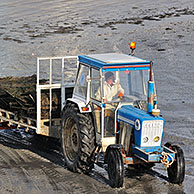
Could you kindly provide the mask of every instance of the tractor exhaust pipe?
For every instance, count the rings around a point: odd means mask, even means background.
[[[161,115],[160,114],[160,110],[158,109],[157,108],[157,97],[156,92],[155,85],[153,77],[153,72],[152,70],[153,64],[151,60],[150,65],[150,78],[148,82],[148,106],[147,108],[149,113],[156,117],[157,116]]]
[[[150,63],[150,78],[148,82],[148,106],[147,108],[149,113],[152,113],[152,111],[154,107],[154,84],[152,72],[152,67],[153,63],[151,61]]]

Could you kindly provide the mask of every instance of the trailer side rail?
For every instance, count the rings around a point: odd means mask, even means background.
[[[20,117],[16,114],[3,109],[0,109],[0,122],[2,122],[6,121],[10,123],[10,124],[14,124],[18,126],[19,127],[25,127],[28,131],[28,129],[32,129],[37,130],[36,124],[36,120],[31,118],[25,117]]]

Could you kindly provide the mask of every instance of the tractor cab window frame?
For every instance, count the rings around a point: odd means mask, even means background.
[[[85,101],[87,98],[87,94],[88,90],[87,92],[88,82],[88,77],[90,74],[90,67],[82,63],[79,63],[79,67],[77,68],[79,68],[76,78],[77,81],[74,88],[74,94],[80,98],[84,99]]]
[[[99,68],[91,67],[90,69],[91,71],[90,81],[91,79],[90,86],[90,93],[91,103],[94,115],[94,120],[96,131],[97,136],[100,135],[101,135],[101,110],[102,112],[101,105],[101,91],[102,89],[101,84],[102,80],[101,75],[101,70]],[[99,139],[100,141],[100,138]]]
[[[93,68],[92,66],[91,71],[91,78],[90,76],[91,81],[90,94],[90,96],[92,100],[97,100],[95,101],[101,102],[102,94],[101,81],[102,83],[101,73],[100,69],[96,68]]]

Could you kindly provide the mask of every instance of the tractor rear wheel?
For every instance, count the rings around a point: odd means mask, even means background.
[[[123,159],[121,154],[119,150],[117,149],[111,148],[107,154],[108,171],[108,174],[110,182],[110,186],[119,188],[123,186],[124,172],[124,168]]]
[[[185,164],[184,155],[182,149],[178,146],[174,145],[173,147],[172,145],[172,150],[176,152],[175,156],[175,160],[171,166],[167,169],[168,173],[169,180],[171,183],[180,184],[184,181],[185,171]]]
[[[93,153],[95,149],[95,142],[94,129],[92,120],[91,116],[87,113],[84,114],[80,113],[78,107],[74,104],[68,103],[70,104],[67,104],[62,116],[61,137],[61,141],[62,149],[66,164],[68,169],[69,169],[74,172],[80,172],[80,170],[85,173],[92,169],[93,165],[93,163],[91,160]]]

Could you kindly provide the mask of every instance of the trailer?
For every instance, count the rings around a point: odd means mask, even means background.
[[[58,138],[60,138],[61,118],[61,111],[66,99],[72,97],[74,85],[76,85],[71,80],[66,82],[65,80],[64,73],[66,68],[65,64],[69,59],[74,61],[75,64],[77,64],[77,56],[67,56],[65,57],[51,57],[37,58],[37,70],[36,93],[36,97],[34,106],[27,109],[29,110],[24,112],[19,111],[12,107],[7,109],[0,107],[0,123],[5,122],[13,125],[17,125],[17,127],[25,127],[27,131],[30,129],[35,131],[36,134]],[[57,69],[57,77],[54,78],[55,68]],[[33,107],[35,113],[31,114],[28,112],[32,112]],[[3,97],[9,101],[8,96]],[[5,100],[3,99],[4,104]],[[9,100],[13,103],[13,101]],[[1,98],[2,101],[2,95]]]
[[[114,53],[96,54],[60,57],[37,58],[36,108],[36,119],[30,118],[20,114],[0,109],[0,120],[12,124],[34,130],[36,134],[53,137],[60,139],[63,154],[67,168],[74,172],[89,172],[99,160],[99,156],[102,152],[104,159],[104,163],[108,165],[107,169],[111,187],[122,187],[124,176],[124,166],[132,166],[136,167],[142,165],[150,168],[156,163],[163,163],[167,169],[169,181],[173,183],[180,184],[184,181],[185,171],[185,164],[183,151],[179,146],[168,143],[162,146],[162,141],[164,130],[164,120],[160,115],[160,111],[158,107],[155,83],[153,73],[153,65],[152,61],[144,60],[134,56],[135,42],[130,43],[131,54]],[[67,81],[66,77],[71,73],[67,71],[66,64],[70,68],[72,64],[77,64],[77,74],[74,82]],[[55,64],[59,64],[57,69]]]

